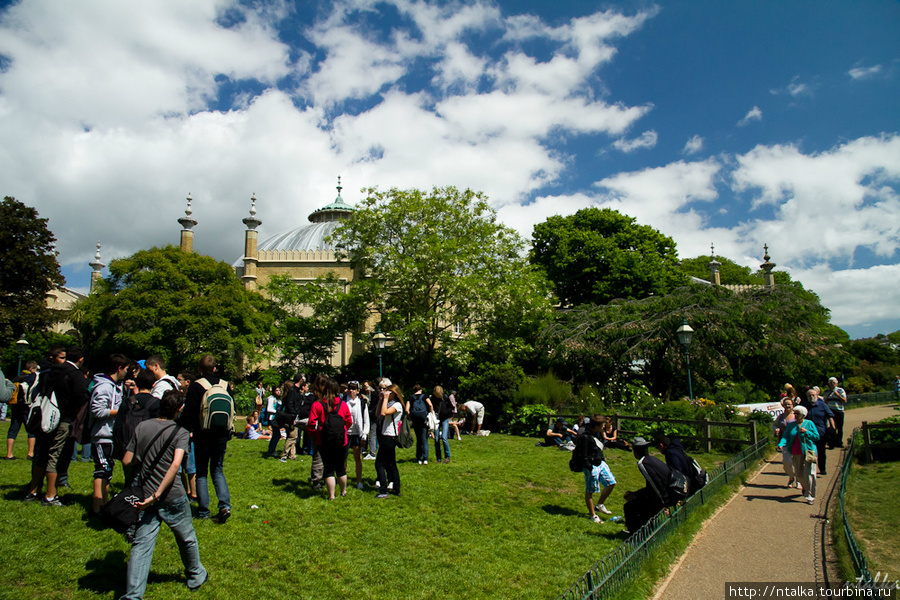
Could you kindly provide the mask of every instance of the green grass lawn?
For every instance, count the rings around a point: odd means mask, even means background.
[[[851,528],[867,559],[870,572],[874,578],[879,571],[891,581],[900,580],[900,506],[897,502],[897,491],[900,487],[900,462],[875,462],[868,464],[854,464],[850,474],[846,499],[846,508]]]
[[[262,458],[268,442],[235,440],[229,444],[225,467],[233,504],[233,517],[223,526],[195,520],[203,562],[211,574],[210,583],[193,596],[186,589],[174,538],[164,525],[157,543],[147,598],[450,598],[553,598],[566,589],[592,564],[625,540],[622,523],[595,524],[586,518],[582,476],[568,471],[569,453],[535,446],[535,439],[493,434],[486,438],[468,437],[451,442],[452,464],[419,466],[414,460],[414,450],[397,450],[403,497],[376,501],[374,461],[364,461],[365,492],[350,488],[347,497],[331,502],[308,486],[310,457],[286,463]],[[64,509],[21,503],[30,474],[22,431],[14,449],[19,461],[0,461],[0,520],[5,558],[0,574],[0,598],[115,598],[122,593],[129,546],[115,531],[99,530],[82,519],[90,503],[92,464],[73,463],[69,473],[73,489],[61,493]],[[630,453],[609,449],[606,456],[619,484],[606,505],[617,515],[622,515],[622,493],[644,485]],[[721,454],[695,456],[708,471],[727,457]],[[121,466],[117,466],[112,487],[121,488]],[[9,423],[1,423],[0,438],[4,438]]]

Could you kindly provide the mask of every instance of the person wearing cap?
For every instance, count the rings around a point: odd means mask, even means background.
[[[645,479],[647,485],[639,490],[625,492],[624,497],[625,501],[624,512],[626,527],[629,532],[635,533],[665,507],[674,504],[673,499],[669,493],[670,468],[658,458],[649,455],[650,442],[642,437],[636,437],[632,443],[634,456],[638,459],[638,467]]]

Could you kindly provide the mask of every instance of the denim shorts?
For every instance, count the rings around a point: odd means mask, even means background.
[[[349,447],[354,448],[362,446],[361,435],[348,435]]]
[[[583,471],[585,482],[585,494],[599,493],[601,489],[617,483],[606,462],[604,460],[600,465],[591,467],[585,467]]]

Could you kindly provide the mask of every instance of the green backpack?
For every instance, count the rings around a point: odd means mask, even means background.
[[[222,380],[212,385],[207,379],[202,378],[197,381],[205,390],[201,402],[201,417],[200,422],[201,430],[232,433],[235,411],[234,400],[227,390],[228,382]]]

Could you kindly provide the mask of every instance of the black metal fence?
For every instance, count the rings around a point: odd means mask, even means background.
[[[726,460],[719,468],[709,474],[710,479],[706,486],[700,490],[675,509],[663,510],[612,552],[596,563],[567,590],[557,598],[565,600],[596,600],[612,597],[626,587],[638,574],[643,564],[679,527],[692,512],[707,502],[723,487],[764,456],[770,444],[769,438],[763,438],[748,448]]]

